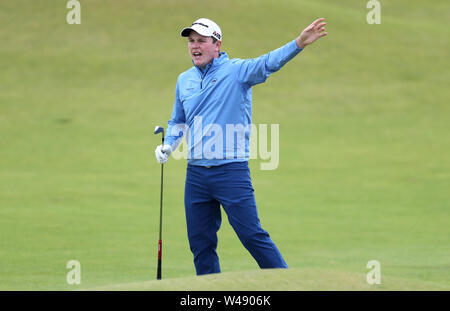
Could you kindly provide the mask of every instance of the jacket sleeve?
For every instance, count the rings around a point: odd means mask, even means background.
[[[243,60],[239,60],[238,79],[240,82],[245,83],[251,86],[262,83],[273,73],[281,69],[285,64],[299,53],[302,49],[298,48],[295,39],[281,47],[257,58]]]
[[[179,84],[179,79],[178,79],[176,87],[174,107],[172,113],[171,118],[168,122],[167,132],[166,130],[165,144],[171,145],[172,151],[176,149],[180,143],[185,132],[186,125],[185,124],[186,120],[183,105],[180,99]]]

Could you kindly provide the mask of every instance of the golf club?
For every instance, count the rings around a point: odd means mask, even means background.
[[[162,271],[161,273],[162,265],[162,216],[163,194],[163,165],[165,164],[161,164],[161,180],[160,201],[160,216],[159,231],[158,250],[158,254],[157,275],[157,280],[160,280],[162,276]],[[155,135],[161,133],[162,133],[162,145],[164,145],[164,128],[159,126],[156,126],[154,132]]]

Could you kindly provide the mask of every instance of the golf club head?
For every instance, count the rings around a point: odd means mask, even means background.
[[[163,133],[163,137],[164,135],[164,128],[160,126],[156,126],[154,131],[154,135],[155,134]]]

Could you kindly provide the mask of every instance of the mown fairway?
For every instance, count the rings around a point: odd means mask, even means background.
[[[81,1],[81,25],[66,24],[66,1],[39,0],[0,1],[0,290],[145,289],[204,289],[207,281],[214,289],[268,289],[297,290],[310,289],[450,289],[450,218],[450,162],[449,29],[444,22],[449,20],[449,1],[382,1],[380,26],[366,23],[367,1],[302,0],[196,1],[195,5],[185,1],[95,0]],[[260,170],[261,159],[250,161],[260,220],[283,254],[292,271],[261,271],[239,241],[224,216],[219,236],[219,252],[223,275],[196,278],[187,239],[184,211],[185,160],[170,160],[165,167],[163,283],[155,283],[159,208],[160,167],[153,153],[161,138],[153,135],[155,125],[165,125],[171,114],[177,75],[191,66],[186,40],[179,37],[179,30],[201,16],[211,18],[222,27],[224,38],[222,48],[230,57],[249,58],[264,54],[295,38],[301,30],[318,17],[326,17],[328,37],[307,48],[281,70],[253,90],[253,121],[257,124],[280,124],[279,168],[269,171]],[[369,259],[381,262],[382,286],[369,286],[365,281]],[[81,263],[82,285],[67,285],[67,262],[74,259]]]

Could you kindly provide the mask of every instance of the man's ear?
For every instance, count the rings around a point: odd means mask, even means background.
[[[222,41],[218,40],[216,43],[217,51],[218,53],[220,50]]]

